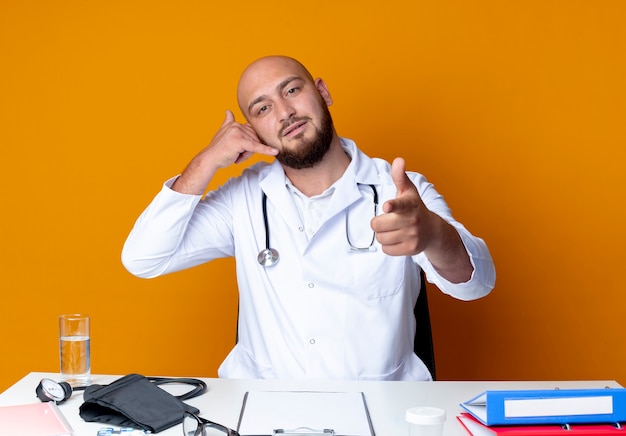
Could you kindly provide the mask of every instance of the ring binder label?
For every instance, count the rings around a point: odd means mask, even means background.
[[[555,398],[515,399],[504,400],[504,410],[506,418],[515,418],[529,416],[530,412],[535,416],[592,415],[609,414],[613,414],[613,399],[611,395],[594,397],[591,403],[587,397]]]

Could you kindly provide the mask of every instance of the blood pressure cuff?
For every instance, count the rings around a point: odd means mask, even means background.
[[[202,381],[195,379],[178,379],[148,378],[138,374],[130,374],[119,379],[108,385],[91,385],[86,388],[83,396],[84,402],[79,409],[79,413],[82,419],[88,422],[96,422],[125,427],[139,428],[153,433],[157,433],[182,422],[185,410],[198,415],[200,410],[183,402],[181,398],[185,399],[201,394],[206,390],[206,386]],[[158,385],[165,383],[187,383],[197,386],[195,391],[177,397],[162,389]]]

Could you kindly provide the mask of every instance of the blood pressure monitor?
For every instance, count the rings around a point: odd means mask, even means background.
[[[36,388],[36,396],[43,402],[48,402],[53,401],[58,404],[70,398],[72,394],[72,388],[70,384],[66,382],[58,382],[44,377],[40,382]]]

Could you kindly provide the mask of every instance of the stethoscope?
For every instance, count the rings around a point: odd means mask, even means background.
[[[278,263],[280,257],[278,252],[275,248],[270,248],[270,235],[267,211],[267,195],[263,191],[262,198],[262,208],[265,231],[265,248],[258,254],[257,259],[260,265],[265,267],[272,266]],[[346,211],[346,218],[345,222],[346,228],[346,238],[351,251],[374,251],[375,232],[373,232],[372,238],[368,246],[362,247],[354,245],[351,241],[349,236],[348,211]],[[374,215],[375,217],[377,214],[378,202],[378,195],[376,187],[370,184],[369,186],[372,190],[373,195]]]
[[[272,266],[276,264],[279,259],[279,255],[278,251],[273,248],[270,248],[270,238],[268,218],[267,211],[267,195],[263,191],[262,200],[262,207],[264,223],[266,239],[265,244],[266,248],[261,251],[258,255],[257,259],[260,265],[265,266]]]

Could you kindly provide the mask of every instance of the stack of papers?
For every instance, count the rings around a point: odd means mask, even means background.
[[[536,425],[486,426],[467,413],[461,413],[457,418],[470,435],[475,436],[549,436],[553,435],[558,436],[594,436],[609,435],[620,436],[626,433],[624,429],[611,424],[576,424],[567,426],[561,425]]]

